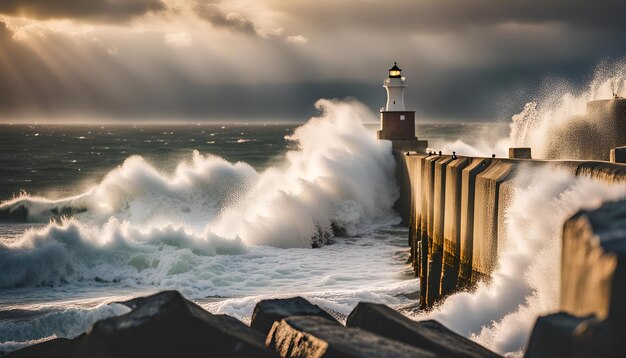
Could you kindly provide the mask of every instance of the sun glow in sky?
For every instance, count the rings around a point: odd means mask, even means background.
[[[376,110],[386,99],[380,83],[395,60],[409,80],[406,103],[423,120],[482,120],[507,119],[537,94],[546,79],[560,78],[582,84],[599,63],[618,60],[626,54],[626,43],[622,40],[626,24],[623,20],[626,9],[624,1],[604,0],[593,2],[578,0],[539,1],[489,0],[466,1],[456,0],[392,0],[383,2],[367,0],[231,0],[124,0],[87,0],[75,1],[1,0],[0,5],[0,121],[31,119],[148,119],[215,120],[267,118],[301,120],[309,116],[318,97],[355,97]]]

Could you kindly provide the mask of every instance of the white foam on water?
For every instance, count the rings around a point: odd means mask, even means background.
[[[3,203],[0,207],[4,212],[27,209],[29,219],[35,221],[47,220],[54,214],[71,213],[73,218],[50,224],[44,229],[31,230],[15,243],[0,245],[0,288],[61,284],[86,280],[157,282],[172,274],[186,272],[199,265],[202,256],[221,254],[240,254],[246,251],[246,245],[266,245],[285,248],[324,244],[337,229],[354,236],[400,221],[392,208],[398,194],[394,179],[395,163],[391,154],[391,142],[376,140],[361,124],[372,120],[373,114],[364,106],[356,102],[321,100],[316,103],[322,115],[299,127],[289,138],[296,148],[288,152],[284,162],[261,172],[244,163],[230,163],[218,157],[194,152],[192,160],[181,162],[172,174],[160,173],[139,157],[132,157],[105,177],[102,182],[84,194],[56,201],[40,198],[22,197]]]
[[[118,273],[123,279],[115,283],[100,283],[86,280],[50,288],[45,287],[15,288],[0,293],[2,300],[14,302],[1,308],[26,310],[34,316],[19,320],[15,327],[16,320],[0,321],[0,342],[23,342],[50,336],[71,337],[82,332],[98,319],[127,312],[126,310],[114,311],[118,306],[111,303],[135,296],[144,296],[164,289],[177,289],[187,297],[214,313],[226,313],[249,323],[255,303],[264,298],[302,296],[340,315],[347,315],[360,300],[384,303],[396,307],[416,303],[408,294],[414,297],[419,285],[407,263],[406,228],[391,228],[370,233],[360,237],[338,238],[332,243],[318,249],[302,248],[275,248],[267,246],[250,246],[242,253],[234,255],[195,255],[189,252],[183,254],[164,246],[160,260],[176,263],[168,266],[179,270],[175,272],[148,267],[136,272],[126,269],[123,264],[107,266],[107,270]]]
[[[12,341],[0,342],[0,356],[32,345],[41,343],[58,338],[54,335],[45,337],[39,339],[23,341]]]
[[[0,352],[4,351],[6,352],[24,347],[24,346],[59,337],[73,338],[81,334],[97,321],[113,316],[124,314],[130,311],[128,307],[120,304],[112,303],[107,304],[101,304],[94,307],[78,307],[70,305],[54,310],[48,308],[40,309],[41,312],[34,311],[28,312],[34,317],[29,319],[15,319],[11,320],[7,319],[0,320]]]
[[[181,162],[173,173],[159,172],[139,156],[130,157],[124,164],[108,173],[100,183],[85,193],[59,200],[24,196],[0,204],[0,215],[26,214],[26,220],[45,224],[0,244],[0,309],[28,310],[30,316],[12,330],[8,327],[18,321],[11,319],[0,322],[0,344],[16,348],[46,337],[70,337],[81,333],[97,319],[126,312],[111,302],[122,296],[139,296],[167,289],[175,289],[216,313],[229,313],[245,321],[249,319],[255,303],[264,297],[302,295],[340,314],[347,314],[361,299],[396,305],[412,304],[407,295],[418,291],[418,285],[407,266],[406,229],[391,226],[400,221],[392,207],[398,195],[395,179],[395,165],[389,141],[378,141],[361,124],[375,121],[375,115],[363,105],[353,101],[321,100],[316,104],[321,113],[287,137],[293,144],[284,161],[258,173],[247,163],[230,163],[218,157],[194,152],[190,160]],[[320,249],[311,249],[312,244],[325,244]],[[341,237],[332,239],[333,232],[342,232]],[[50,223],[50,218],[66,216]]]

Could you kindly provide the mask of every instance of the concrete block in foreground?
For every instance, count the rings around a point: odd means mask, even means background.
[[[626,331],[623,327],[619,327],[613,323],[606,321],[600,322],[594,316],[576,317],[562,312],[538,318],[535,325],[524,357],[530,358],[567,357],[575,358],[592,357],[623,357],[626,351]]]
[[[498,357],[500,356],[484,347],[451,331],[436,321],[432,320],[417,322],[406,317],[389,307],[379,304],[360,302],[349,316],[346,323],[347,327],[357,327],[388,338],[395,340],[447,357],[464,357],[468,358],[487,357]]]
[[[281,357],[302,357],[313,358],[326,357],[347,358],[408,357],[418,358],[423,357],[438,357],[435,354],[400,342],[388,339],[358,328],[348,328],[334,323],[324,318],[312,316],[293,316],[274,323],[266,341],[268,347],[277,351]]]
[[[272,327],[273,323],[289,316],[314,316],[321,317],[338,324],[334,317],[318,306],[313,304],[301,297],[295,297],[286,299],[274,299],[261,301],[255,306],[251,321],[251,327],[257,330],[266,336]]]
[[[626,201],[606,203],[595,210],[582,210],[566,221],[563,231],[562,272],[560,310],[579,316],[594,314],[601,320],[606,319],[617,322],[622,326],[626,325]]]

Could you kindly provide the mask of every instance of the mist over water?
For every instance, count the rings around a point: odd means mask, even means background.
[[[450,154],[455,151],[457,155],[488,157],[495,153],[497,157],[507,157],[509,147],[532,147],[533,158],[540,159],[546,158],[554,148],[549,147],[559,143],[558,139],[551,138],[556,135],[567,135],[570,127],[583,126],[590,128],[606,126],[600,118],[583,116],[587,113],[587,105],[588,101],[611,99],[616,95],[622,97],[626,96],[626,60],[621,62],[601,64],[595,72],[592,79],[583,91],[578,90],[565,81],[553,81],[549,83],[535,100],[528,102],[520,112],[512,116],[508,130],[504,131],[493,128],[486,128],[481,132],[474,132],[470,135],[466,134],[460,139],[432,142],[432,150]],[[570,159],[565,157],[558,159]]]
[[[391,155],[390,142],[376,141],[361,124],[371,113],[360,104],[320,100],[317,105],[322,114],[297,129],[288,139],[297,144],[297,149],[287,152],[285,163],[258,172],[246,163],[230,163],[218,157],[194,152],[191,160],[180,163],[171,175],[160,173],[138,156],[129,158],[124,164],[106,175],[102,182],[86,193],[65,199],[51,201],[44,198],[20,197],[2,204],[0,211],[10,217],[12,213],[23,212],[26,221],[46,222],[60,213],[73,216],[39,230],[28,231],[16,244],[0,246],[0,266],[7,274],[0,277],[0,287],[53,285],[95,278],[109,282],[132,277],[137,271],[159,269],[166,256],[170,261],[174,255],[184,255],[179,249],[187,249],[200,256],[245,252],[245,245],[266,245],[285,248],[324,245],[337,230],[349,236],[361,234],[379,226],[397,223],[399,219],[391,209],[399,193],[393,183],[395,164]],[[167,266],[168,271],[184,270],[177,267],[184,259]],[[164,255],[162,244],[174,251]]]
[[[610,64],[603,64],[596,71],[592,80],[584,91],[575,91],[566,83],[558,83],[552,84],[546,94],[539,100],[527,103],[522,112],[512,117],[510,140],[511,146],[522,147],[532,147],[534,155],[540,158],[545,158],[549,153],[554,142],[551,137],[558,133],[563,135],[562,130],[574,125],[583,125],[589,128],[605,126],[601,118],[583,116],[587,113],[587,105],[588,101],[612,99],[614,95],[621,96],[626,96],[626,61]]]

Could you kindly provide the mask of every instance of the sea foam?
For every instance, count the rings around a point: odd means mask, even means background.
[[[138,156],[128,158],[124,164],[108,173],[100,183],[85,193],[59,200],[22,196],[0,205],[0,215],[5,220],[19,219],[29,222],[52,222],[44,228],[27,232],[16,243],[0,244],[0,288],[23,286],[57,285],[85,281],[158,283],[169,275],[191,270],[203,256],[221,254],[241,254],[251,245],[266,245],[282,248],[320,246],[338,232],[352,237],[399,220],[392,207],[399,194],[394,180],[395,168],[390,142],[377,140],[361,124],[376,120],[365,106],[354,101],[319,100],[316,105],[322,114],[295,130],[288,138],[294,147],[280,164],[259,173],[246,163],[230,163],[219,157],[193,152],[191,160],[180,163],[172,174],[161,173]]]

